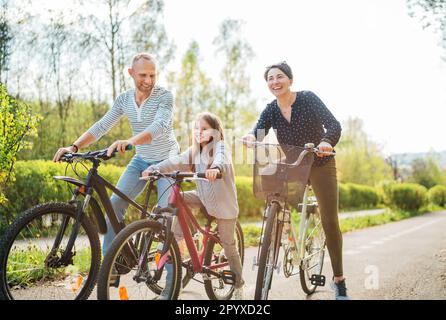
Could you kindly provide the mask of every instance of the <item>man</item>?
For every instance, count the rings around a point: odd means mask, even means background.
[[[156,85],[157,69],[155,59],[147,53],[141,53],[134,56],[131,67],[127,71],[133,79],[135,88],[127,91],[118,96],[112,107],[108,112],[69,147],[60,148],[54,156],[53,161],[58,161],[63,154],[69,152],[76,152],[98,140],[117,124],[122,116],[127,115],[132,128],[133,136],[128,139],[115,141],[108,149],[107,153],[109,157],[115,148],[122,153],[129,144],[136,146],[136,153],[121,176],[116,187],[131,199],[135,199],[143,190],[147,182],[140,180],[141,172],[150,166],[179,153],[179,146],[175,138],[172,125],[173,103],[173,97],[170,91]],[[159,205],[164,207],[168,204],[169,191],[165,192],[170,185],[168,179],[160,179],[157,183]],[[111,197],[111,202],[119,220],[123,220],[128,204],[114,193]],[[115,235],[109,220],[107,218],[107,231],[103,243],[103,253],[105,254]]]

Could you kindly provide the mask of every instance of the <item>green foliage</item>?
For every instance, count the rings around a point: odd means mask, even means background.
[[[3,191],[7,182],[14,180],[13,170],[16,160],[17,155],[22,149],[31,147],[29,143],[25,138],[31,136],[35,136],[38,117],[32,115],[29,106],[23,103],[18,102],[9,95],[4,85],[0,83],[0,165],[0,204],[6,201]]]
[[[374,215],[357,217],[349,218],[340,220],[340,228],[342,233],[348,232],[369,227],[380,225],[392,222],[399,221],[403,219],[410,218],[424,213],[424,211],[412,211],[396,210],[392,210],[388,209],[387,211],[383,213],[378,215]]]
[[[28,244],[27,247],[12,250],[9,257],[9,262],[7,266],[8,282],[11,286],[15,286],[30,287],[36,282],[43,279],[50,280],[61,280],[67,277],[67,275],[80,274],[87,274],[90,268],[91,260],[91,252],[89,248],[77,250],[76,255],[74,258],[74,265],[80,268],[75,270],[73,266],[69,266],[65,268],[57,268],[59,269],[45,267],[45,260],[49,253],[34,245]],[[30,273],[28,269],[23,270],[24,265],[33,270]]]
[[[378,191],[374,188],[369,186],[350,183],[345,184],[340,184],[339,191],[339,205],[341,209],[362,209],[373,208],[377,206],[379,202],[379,198]]]
[[[246,225],[242,225],[242,228],[244,237],[245,247],[249,247],[256,246],[259,244],[259,240],[261,235],[261,228],[257,226],[248,224]]]
[[[393,179],[392,168],[386,162],[384,157],[381,153],[379,146],[368,138],[363,128],[363,121],[357,118],[349,118],[343,125],[343,130],[341,139],[339,143],[336,147],[337,151],[336,159],[339,177],[340,182],[347,182],[372,186],[376,185],[379,181]]]
[[[74,186],[61,181],[54,180],[52,176],[61,175],[75,176],[69,166],[66,175],[65,172],[66,165],[49,161],[36,160],[32,161],[18,161],[16,168],[16,183],[6,190],[6,195],[11,201],[0,208],[0,216],[5,218],[4,224],[9,224],[17,214],[39,203],[43,203],[49,201],[67,201],[71,196],[71,192]],[[252,178],[248,177],[237,177],[236,182],[239,204],[240,217],[245,218],[249,217],[258,218],[263,210],[264,202],[255,198],[252,192]],[[124,169],[111,164],[107,164],[99,166],[99,174],[113,184],[116,184]],[[139,218],[139,214],[136,209],[130,208],[127,213],[126,220],[129,222]],[[77,170],[82,177],[86,176],[87,170],[78,165]],[[194,184],[185,184],[183,184],[183,191],[194,189]],[[155,205],[156,201],[156,189],[150,201],[151,206]],[[143,204],[145,191],[135,200]]]
[[[425,158],[420,158],[413,160],[411,165],[412,169],[411,175],[409,179],[411,182],[420,184],[424,186],[429,189],[435,185],[441,183],[441,173],[434,155],[431,154]]]
[[[240,20],[226,19],[220,24],[218,36],[214,39],[213,44],[217,46],[216,53],[224,58],[224,66],[221,72],[221,77],[223,85],[220,89],[219,100],[219,114],[226,128],[231,129],[238,129],[240,109],[246,110],[253,107],[253,102],[249,101],[250,91],[249,78],[246,71],[247,66],[254,55],[252,48],[248,42],[242,37],[242,28],[244,23]],[[244,113],[243,117],[247,117]]]
[[[433,204],[437,205],[441,207],[445,207],[446,203],[446,186],[441,185],[437,185],[428,190],[428,194],[429,202]]]
[[[388,194],[391,206],[398,209],[411,211],[418,210],[427,203],[427,189],[423,186],[417,184],[409,183],[401,183],[392,185],[389,189],[389,194]]]

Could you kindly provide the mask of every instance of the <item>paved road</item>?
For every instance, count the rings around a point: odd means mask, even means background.
[[[344,268],[350,296],[354,299],[446,299],[446,210],[396,222],[344,234]],[[333,299],[333,293],[328,285],[319,289],[312,297],[307,297],[301,289],[298,276],[286,279],[282,272],[274,274],[272,290],[270,294],[270,299],[289,299],[293,300],[316,299]],[[257,248],[248,248],[245,252],[245,263],[243,273],[247,284],[245,294],[247,299],[253,299],[257,272],[257,268],[253,268],[253,259],[257,252]],[[202,284],[192,281],[183,292],[181,299],[186,300],[208,299]],[[331,267],[329,258],[327,253],[324,267],[326,278],[331,278]],[[52,299],[42,289],[39,293],[35,292],[35,298]],[[89,299],[97,299],[95,289]]]
[[[446,299],[446,210],[380,226],[365,229],[345,234],[344,239],[344,268],[350,296],[354,299]],[[274,275],[273,287],[270,295],[270,299],[333,299],[333,293],[328,285],[319,289],[313,296],[307,297],[301,290],[298,277],[285,278],[282,273]],[[245,293],[247,299],[253,299],[257,269],[252,269],[253,258],[256,254],[256,248],[248,248],[246,252],[246,258],[244,268],[244,274],[247,285]],[[181,299],[207,299],[203,286],[195,282],[190,284],[183,292]],[[324,268],[327,278],[331,277],[331,264],[327,257]]]

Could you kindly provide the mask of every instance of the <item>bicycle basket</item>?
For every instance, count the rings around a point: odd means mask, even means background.
[[[302,199],[305,188],[308,181],[312,165],[314,161],[314,154],[300,147],[270,144],[257,144],[254,148],[254,156],[253,189],[255,197],[262,199],[266,199],[270,196],[275,196],[299,202]],[[303,151],[302,159],[297,166],[292,164],[298,159]]]

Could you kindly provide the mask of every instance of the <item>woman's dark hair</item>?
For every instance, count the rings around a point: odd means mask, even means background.
[[[264,75],[265,81],[267,81],[268,74],[271,69],[276,68],[281,70],[289,79],[293,79],[293,76],[291,68],[285,61],[282,61],[282,62],[271,65],[267,67],[266,68]]]

